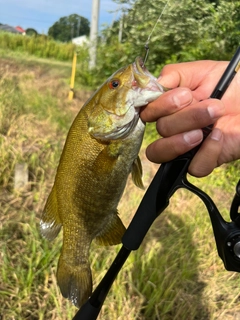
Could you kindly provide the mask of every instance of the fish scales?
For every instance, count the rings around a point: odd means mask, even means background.
[[[45,206],[40,225],[42,235],[50,240],[55,239],[62,226],[63,230],[63,243],[57,269],[57,281],[63,296],[71,300],[79,308],[92,293],[92,278],[89,260],[90,243],[94,240],[103,245],[112,245],[120,243],[125,230],[124,226],[118,215],[117,206],[124,190],[129,173],[132,172],[133,182],[142,188],[141,173],[142,175],[141,163],[138,157],[139,150],[141,145],[145,126],[139,116],[140,107],[155,99],[164,91],[157,81],[144,67],[141,59],[137,58],[134,63],[115,72],[96,92],[84,105],[75,119],[69,131],[59,163],[53,187]]]

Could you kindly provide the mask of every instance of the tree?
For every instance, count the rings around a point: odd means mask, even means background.
[[[170,1],[160,21],[156,23],[163,8],[167,0],[157,0],[153,1],[139,0],[113,0],[119,4],[122,11],[122,33],[121,42],[119,42],[119,31],[121,28],[121,20],[115,21],[112,25],[101,30],[101,40],[98,45],[97,54],[99,62],[94,71],[94,79],[99,84],[104,79],[111,75],[116,69],[116,64],[120,67],[128,64],[134,61],[137,55],[144,57],[145,53],[144,46],[151,33],[149,44],[150,51],[146,66],[157,77],[162,68],[166,64],[187,61],[202,59],[225,60],[230,60],[239,45],[240,31],[240,0],[220,0],[216,1],[206,0],[193,0]],[[155,24],[156,28],[152,31]]]
[[[236,49],[237,41],[239,42],[239,23],[240,1],[221,0],[217,1],[195,0],[183,0],[172,2],[170,1],[161,19],[157,24],[151,36],[149,43],[150,50],[148,62],[148,67],[153,68],[171,62],[201,59],[228,59]],[[144,46],[158,18],[166,3],[166,0],[157,0],[150,2],[143,0],[113,0],[119,4],[125,5],[125,12],[123,24],[123,42],[132,44],[132,51],[129,55],[130,59],[134,59],[134,55],[143,55],[144,51]],[[115,38],[119,28],[119,22],[117,22],[108,30],[104,31],[107,43],[111,40],[111,35]]]
[[[48,31],[48,35],[55,39],[63,42],[67,42],[71,40],[72,38],[77,37],[81,35],[89,35],[90,28],[90,24],[89,20],[81,16],[76,14],[74,14],[61,18],[50,27]]]
[[[38,34],[38,33],[35,29],[31,28],[28,28],[25,30],[27,35],[30,36],[37,36]]]

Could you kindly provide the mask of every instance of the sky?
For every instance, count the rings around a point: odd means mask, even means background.
[[[24,29],[33,28],[39,33],[47,34],[49,28],[62,17],[72,14],[77,14],[86,18],[91,22],[92,0],[0,0],[0,23],[10,25],[14,27],[20,26]],[[99,19],[99,28],[106,24],[110,24],[119,17],[117,13],[111,13],[108,11],[114,11],[118,9],[118,5],[111,0],[100,0]]]

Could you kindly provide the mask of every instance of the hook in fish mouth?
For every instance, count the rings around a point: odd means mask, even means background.
[[[164,88],[158,83],[157,78],[152,75],[145,66],[144,63],[143,59],[140,57],[138,57],[134,60],[136,61],[132,64],[135,78],[142,86],[144,89],[148,89],[151,91],[157,91],[162,93],[164,92]],[[141,81],[141,78],[146,79]]]
[[[134,62],[133,65],[135,73],[136,72],[140,72],[138,73],[145,74],[145,76],[147,72],[147,75],[150,75],[152,76],[148,70],[145,66],[144,62],[142,58],[143,57],[137,57]]]

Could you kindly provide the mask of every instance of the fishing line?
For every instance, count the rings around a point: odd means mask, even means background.
[[[143,66],[144,66],[147,60],[149,52],[149,43],[152,35],[157,25],[161,19],[164,12],[166,8],[167,7],[170,0],[168,0],[165,5],[156,22],[152,29],[144,46],[146,51],[145,56],[143,62]]]

